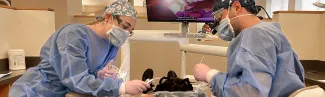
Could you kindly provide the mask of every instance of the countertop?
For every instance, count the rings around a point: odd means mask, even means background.
[[[325,61],[313,60],[300,60],[300,61],[302,64],[304,68],[305,72],[305,80],[306,84],[311,85],[318,85],[322,88],[325,89],[325,82],[319,81],[320,80],[325,80]]]
[[[0,85],[5,85],[12,84],[14,82],[24,74],[28,68],[36,66],[41,62],[40,57],[36,56],[26,56],[25,58],[26,66],[26,70],[9,70],[9,62],[8,58],[4,59],[0,59],[0,73],[2,74],[9,73],[7,72],[11,71],[11,74],[8,75],[1,78],[0,79]]]
[[[6,72],[10,71],[12,73],[8,75],[1,78],[0,79],[0,85],[4,85],[11,84],[17,80],[17,79],[21,77],[26,70],[9,70],[5,71],[0,71],[2,72]]]
[[[310,85],[318,85],[322,88],[325,89],[325,82],[324,82],[318,80],[325,80],[325,72],[310,71],[306,70],[305,73],[305,82]]]

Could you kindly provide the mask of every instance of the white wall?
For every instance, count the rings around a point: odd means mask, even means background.
[[[41,47],[44,43],[50,36],[55,31],[54,12],[49,11],[33,10],[14,10],[2,8],[0,8],[0,13],[2,13],[0,16],[0,21],[4,21],[5,22],[0,22],[0,30],[1,28],[0,43],[1,46],[0,51],[0,58],[7,58],[7,53],[8,49],[24,49],[26,54],[26,56],[39,56],[40,49]]]
[[[311,11],[320,11],[325,10],[324,8],[320,8],[316,6],[313,5],[314,2],[319,2],[324,3],[325,1],[325,0],[296,0],[296,5],[295,3],[296,7],[295,6],[296,10],[300,10]]]
[[[269,15],[271,15],[272,16],[274,11],[287,10],[288,10],[289,0],[268,0],[266,6],[267,4],[266,10],[268,11]]]

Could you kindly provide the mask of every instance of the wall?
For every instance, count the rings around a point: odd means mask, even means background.
[[[73,22],[73,15],[77,14],[81,14],[82,8],[82,1],[80,0],[12,0],[12,5],[13,7],[26,8],[49,8],[54,9],[55,15],[55,28],[58,29],[65,24]]]
[[[40,49],[41,47],[51,34],[55,31],[54,24],[54,12],[49,11],[37,10],[15,10],[3,8],[0,8],[0,13],[4,13],[0,15],[0,22],[0,30],[1,28],[0,43],[1,46],[0,51],[0,59],[5,58],[7,58],[7,53],[8,49],[24,49],[26,54],[24,55],[29,56],[39,56]]]
[[[68,23],[70,23],[74,21],[74,15],[78,15],[82,13],[82,0],[66,0],[67,2],[67,9],[68,19]]]
[[[264,7],[265,9],[266,7],[266,2],[267,4],[266,0],[256,0],[256,5],[259,5]],[[265,11],[263,10],[261,10],[258,15],[260,16],[267,17]]]
[[[137,22],[137,24],[135,29],[138,30],[178,30],[179,26],[179,23],[162,22],[148,22],[147,19],[138,19]],[[194,29],[192,29],[193,32],[194,30],[195,29],[196,29],[195,26],[193,26],[195,24],[191,24],[194,28]]]
[[[319,37],[320,39],[319,43],[320,47],[320,53],[319,53],[321,58],[320,59],[324,61],[325,61],[325,42],[324,44],[325,38],[324,39],[325,33],[325,14],[324,12],[321,16],[321,20],[320,23],[321,21],[320,29],[319,33],[320,33]]]
[[[86,17],[82,16],[78,17],[75,16],[73,19],[74,24],[75,23],[88,24],[96,21],[95,17]]]
[[[0,31],[1,29],[0,34],[0,59],[4,59],[7,58],[7,52],[10,46],[9,45],[9,40],[8,38],[11,28],[7,27],[10,26],[12,26],[11,20],[11,16],[7,14],[11,14],[11,9],[1,8],[0,9],[0,14],[1,12],[0,17],[1,17],[0,20],[1,21],[0,24]]]
[[[311,14],[283,13],[279,13],[277,18],[281,25],[283,32],[290,42],[294,50],[295,50],[299,57],[299,59],[306,60],[319,60],[320,58],[320,51],[323,49],[320,49],[322,42],[321,42],[319,37],[321,32],[319,29],[324,27],[320,27],[321,21],[321,14]],[[308,17],[308,19],[305,18]]]
[[[15,15],[12,16],[16,16],[16,21],[11,23],[17,25],[11,30],[10,35],[10,42],[10,48],[13,49],[24,49],[25,51],[26,56],[39,56],[40,50],[40,49],[48,38],[49,38],[51,34],[55,32],[54,16],[54,12],[45,11],[25,10],[15,10]]]
[[[55,25],[56,29],[58,29],[63,25],[67,23],[68,23],[67,2],[67,0],[12,0],[12,5],[13,7],[26,8],[50,8],[54,9],[55,15]]]
[[[288,10],[295,10],[296,2],[296,0],[289,0]]]
[[[145,69],[150,68],[154,69],[155,77],[161,77],[166,76],[166,75],[169,70],[173,70],[179,75],[180,75],[181,65],[181,54],[179,46],[180,45],[176,42],[157,42],[131,41],[131,79],[138,79],[142,78],[142,75]],[[202,62],[212,67],[210,68],[215,68],[221,71],[225,72],[226,70],[226,58],[224,57],[220,57],[214,56],[204,55],[205,56]],[[197,54],[190,53],[186,53],[187,72],[185,73],[189,74],[192,74],[193,66],[198,63],[199,63],[203,55]],[[212,42],[197,42],[193,39],[191,43],[199,44],[222,45],[227,45],[227,43],[223,44],[217,44],[224,41],[220,40],[216,40]],[[120,59],[120,55],[119,55],[117,60],[119,65],[121,60]]]

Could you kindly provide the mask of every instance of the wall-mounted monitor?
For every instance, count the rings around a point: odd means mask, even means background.
[[[146,4],[147,10],[148,21],[159,22],[213,22],[214,20],[212,13],[213,11],[212,12],[213,5],[215,0],[146,0]]]

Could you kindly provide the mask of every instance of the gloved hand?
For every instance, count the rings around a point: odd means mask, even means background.
[[[112,66],[114,61],[112,59],[103,69],[97,72],[97,77],[101,78],[99,79],[104,79],[106,77],[110,77],[114,79],[116,79],[116,76],[118,71],[114,68],[110,67],[111,66]]]
[[[207,66],[207,65],[200,63],[201,64],[197,64],[195,65],[193,70],[195,79],[198,81],[201,81],[208,82],[207,79],[207,73],[211,70],[210,67]]]
[[[144,91],[145,91],[150,88],[150,85],[147,83],[143,81],[139,80],[131,80],[133,81],[129,81],[124,83],[123,82],[120,88],[120,94],[129,94],[133,95],[140,94]]]

